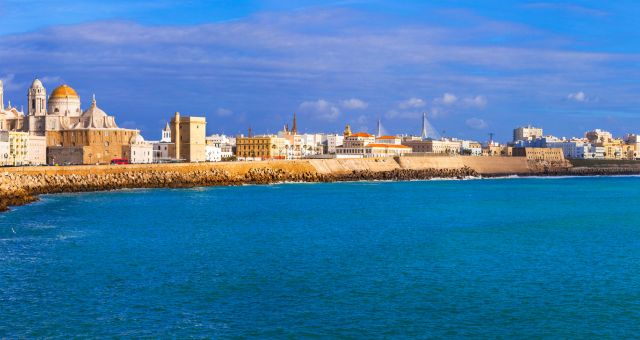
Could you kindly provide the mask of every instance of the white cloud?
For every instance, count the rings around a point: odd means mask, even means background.
[[[484,96],[479,95],[472,97],[468,97],[464,99],[464,102],[466,106],[471,107],[484,108],[487,104],[487,100]]]
[[[302,113],[306,113],[318,119],[323,120],[332,121],[336,119],[340,116],[340,111],[338,107],[327,101],[323,99],[320,99],[316,101],[306,101],[300,104],[299,108]]]
[[[224,117],[231,116],[233,113],[233,111],[225,108],[218,108],[216,111],[216,115],[220,117]]]
[[[416,108],[424,107],[427,103],[422,99],[414,97],[411,98],[406,100],[399,103],[398,107],[401,109]]]
[[[580,91],[575,93],[570,93],[567,97],[567,99],[572,100],[578,102],[586,102],[590,101],[590,99],[584,92]]]
[[[368,103],[362,100],[355,98],[350,98],[352,99],[348,99],[341,101],[341,106],[347,109],[365,109],[368,107]]]
[[[451,105],[457,102],[458,98],[454,94],[450,93],[444,93],[442,97],[436,99],[435,102],[440,103],[446,105]]]
[[[484,129],[488,127],[488,124],[482,119],[473,117],[475,118],[466,119],[465,124],[469,127],[475,129],[480,130]]]

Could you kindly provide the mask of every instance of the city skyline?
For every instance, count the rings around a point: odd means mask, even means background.
[[[631,81],[638,72],[636,34],[627,28],[639,7],[629,2],[602,4],[587,1],[569,5],[534,2],[500,5],[476,5],[467,1],[439,2],[439,6],[415,2],[399,5],[381,1],[300,2],[296,5],[284,5],[273,2],[234,2],[235,6],[225,4],[153,2],[100,4],[91,1],[81,4],[57,3],[57,7],[35,1],[1,1],[3,27],[0,32],[1,78],[5,86],[5,98],[17,106],[25,105],[28,85],[38,75],[49,91],[65,82],[77,90],[86,108],[94,92],[107,112],[117,115],[122,127],[139,128],[146,138],[156,138],[172,112],[208,117],[208,133],[244,134],[250,126],[257,133],[276,133],[296,111],[301,132],[340,132],[348,122],[356,130],[374,132],[379,118],[389,134],[420,134],[422,113],[426,111],[433,125],[448,136],[485,140],[491,131],[497,140],[508,140],[513,127],[531,123],[559,136],[579,136],[593,128],[604,128],[617,135],[637,132],[638,85]]]

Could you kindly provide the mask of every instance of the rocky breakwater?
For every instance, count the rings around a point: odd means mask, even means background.
[[[57,171],[37,170],[5,172],[0,175],[0,211],[6,210],[11,206],[23,205],[37,200],[38,195],[47,194],[111,190],[129,188],[182,188],[186,187],[276,183],[281,182],[324,182],[378,180],[405,180],[443,178],[461,178],[478,175],[473,169],[466,167],[458,169],[396,169],[388,171],[356,170],[348,172],[322,174],[312,170],[313,168],[301,166],[272,166],[267,165],[254,166],[244,163],[241,167],[197,167],[189,168],[155,167],[143,168],[139,167],[130,169],[124,168],[113,171],[98,168],[94,171],[88,171],[84,168],[76,173],[72,171]]]

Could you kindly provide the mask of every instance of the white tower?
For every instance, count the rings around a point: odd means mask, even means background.
[[[0,112],[4,111],[4,105],[3,88],[3,83],[1,79],[0,82]]]
[[[46,90],[39,79],[35,79],[29,89],[28,94],[28,116],[46,116]]]

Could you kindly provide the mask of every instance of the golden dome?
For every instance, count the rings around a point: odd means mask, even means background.
[[[70,97],[75,98],[79,98],[79,97],[74,89],[65,84],[62,85],[53,90],[50,96],[52,98],[65,98]]]

